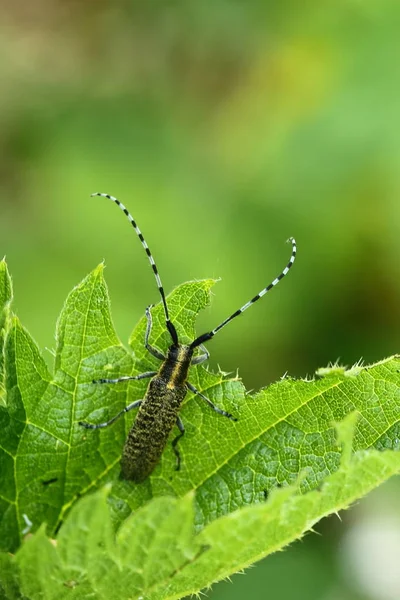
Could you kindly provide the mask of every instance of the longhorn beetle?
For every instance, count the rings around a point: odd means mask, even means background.
[[[209,359],[209,353],[203,344],[208,341],[227,324],[246,310],[275,286],[288,272],[296,258],[296,243],[293,237],[288,239],[292,244],[292,252],[289,262],[283,270],[271,283],[214,329],[199,336],[188,345],[180,344],[175,326],[170,319],[164,289],[155,262],[148,246],[137,224],[124,205],[115,197],[102,193],[95,193],[91,195],[105,197],[114,202],[124,213],[138,236],[151,264],[163,305],[167,329],[173,341],[165,356],[149,343],[152,326],[151,306],[146,309],[147,325],[145,335],[145,346],[151,355],[162,361],[159,371],[146,372],[135,376],[126,376],[115,379],[101,379],[92,381],[98,384],[113,384],[130,380],[151,379],[144,399],[134,401],[107,422],[96,424],[78,422],[82,426],[89,429],[104,428],[113,423],[122,415],[135,408],[139,408],[137,416],[129,432],[123,451],[121,462],[121,474],[123,478],[138,483],[144,481],[152,472],[159,461],[171,431],[176,423],[180,433],[171,441],[177,462],[176,470],[180,469],[180,455],[176,445],[185,433],[184,426],[178,414],[182,403],[188,390],[199,396],[216,412],[234,421],[238,420],[234,416],[216,406],[187,380],[188,372],[191,365],[198,365]],[[195,348],[200,348],[202,353],[194,356]]]

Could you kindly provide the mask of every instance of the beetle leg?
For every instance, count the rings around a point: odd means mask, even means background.
[[[152,325],[152,318],[150,310],[153,306],[151,305],[147,307],[145,312],[147,320],[147,323],[145,335],[145,346],[149,353],[160,360],[165,360],[166,358],[160,351],[149,344],[149,338],[151,333]]]
[[[191,362],[191,365],[198,365],[208,360],[210,356],[210,354],[206,347],[202,344],[201,343],[200,347],[203,352],[204,353],[194,357]]]
[[[176,424],[180,431],[180,434],[177,435],[172,442],[173,451],[174,451],[176,458],[176,471],[180,470],[180,466],[181,460],[180,454],[176,446],[178,442],[183,436],[185,432],[184,424],[180,418],[181,417],[177,417],[177,419]]]
[[[136,376],[125,376],[115,379],[103,379],[93,380],[92,383],[97,384],[106,384],[104,383],[113,384],[118,383],[130,380],[140,380],[146,378],[155,377],[153,376],[157,375],[157,371],[149,371],[151,372],[146,372],[138,375]]]
[[[105,422],[98,424],[93,424],[81,421],[77,424],[88,429],[93,429],[104,428],[110,425],[116,421],[119,417],[133,409],[141,406],[142,400],[136,400],[127,406],[121,411],[116,415],[109,420]]]
[[[238,419],[231,414],[213,404],[206,396],[196,389],[193,385],[186,381],[186,385],[190,391],[197,395],[205,401],[206,401],[209,406],[216,412],[232,420],[233,421],[237,421]]]

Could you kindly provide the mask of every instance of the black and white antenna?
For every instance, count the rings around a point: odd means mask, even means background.
[[[127,209],[117,198],[105,193],[94,193],[90,196],[98,196],[107,198],[115,203],[124,213],[137,234],[146,253],[153,271],[161,298],[163,304],[166,322],[166,326],[171,336],[174,346],[179,344],[177,333],[175,327],[170,319],[165,294],[155,261],[141,231],[133,218]],[[264,288],[255,296],[210,332],[203,334],[194,340],[189,346],[193,349],[213,338],[218,331],[219,331],[235,318],[241,314],[267,293],[281,281],[287,274],[295,261],[297,250],[295,239],[292,237],[287,240],[292,244],[292,253],[286,266],[283,270],[269,285]]]
[[[172,322],[170,321],[168,308],[163,287],[159,273],[153,257],[149,248],[140,230],[135,221],[125,206],[115,197],[108,194],[95,192],[90,196],[98,196],[107,198],[116,204],[124,213],[134,229],[139,238],[148,258],[154,274],[159,292],[163,303],[166,322],[166,326],[171,336],[173,342],[176,346],[178,343],[178,338],[176,330]]]
[[[288,263],[281,273],[266,287],[260,291],[257,295],[250,300],[210,332],[203,334],[197,338],[191,343],[191,347],[195,348],[213,338],[215,334],[235,318],[241,314],[267,293],[281,281],[287,274],[295,261],[297,250],[295,238],[291,237],[287,241],[292,243],[292,253]]]

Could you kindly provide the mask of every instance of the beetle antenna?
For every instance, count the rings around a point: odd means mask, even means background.
[[[135,221],[125,206],[116,198],[110,195],[103,193],[97,193],[99,192],[91,194],[91,196],[98,196],[107,198],[115,203],[124,213],[134,229],[139,238],[148,258],[153,271],[161,298],[163,304],[166,322],[166,326],[170,334],[174,344],[178,345],[178,336],[175,327],[171,321],[170,322],[169,314],[164,291],[158,270],[150,250],[140,230]]]
[[[289,261],[283,270],[269,285],[262,290],[254,297],[239,309],[226,319],[223,322],[210,332],[203,334],[197,338],[191,343],[191,347],[194,348],[213,338],[215,334],[235,318],[241,314],[279,283],[287,274],[295,261],[297,250],[295,238],[291,237],[287,241],[292,243],[292,253]]]

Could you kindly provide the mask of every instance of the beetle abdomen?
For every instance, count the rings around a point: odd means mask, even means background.
[[[185,385],[171,387],[160,377],[156,376],[151,381],[145,397],[129,433],[125,444],[121,461],[121,473],[123,478],[138,483],[146,479],[151,473],[159,461],[168,440],[169,435],[175,424],[181,404],[188,390]]]

